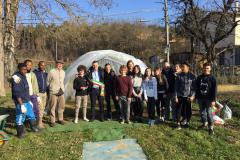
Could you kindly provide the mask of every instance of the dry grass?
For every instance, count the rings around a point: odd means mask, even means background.
[[[228,84],[230,85],[218,85],[218,92],[225,92],[223,93],[230,92],[240,92],[240,85],[232,85]]]

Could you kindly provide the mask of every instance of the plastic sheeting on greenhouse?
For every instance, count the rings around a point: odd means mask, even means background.
[[[73,98],[75,94],[75,92],[73,89],[73,81],[75,78],[76,73],[77,75],[77,67],[80,65],[84,65],[88,68],[89,68],[94,60],[96,60],[98,61],[100,66],[103,67],[107,63],[111,64],[112,67],[114,71],[118,74],[120,73],[118,72],[121,65],[126,65],[126,64],[128,60],[132,60],[134,62],[135,66],[136,64],[140,66],[143,74],[146,67],[146,65],[141,60],[137,59],[134,57],[125,53],[119,52],[112,50],[99,50],[97,51],[92,51],[85,54],[81,56],[71,64],[68,68],[66,72],[65,85],[65,98]]]

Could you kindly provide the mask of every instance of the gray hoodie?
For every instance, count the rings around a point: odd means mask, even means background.
[[[196,88],[196,79],[195,75],[190,72],[186,73],[182,72],[183,73],[178,74],[175,81],[175,96],[180,97],[188,97],[195,96]]]

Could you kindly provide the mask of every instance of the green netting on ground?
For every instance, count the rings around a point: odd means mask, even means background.
[[[122,139],[127,137],[125,133],[124,132],[124,127],[117,122],[101,122],[97,121],[95,122],[81,122],[77,124],[72,123],[70,122],[65,125],[56,125],[55,127],[51,128],[47,128],[48,131],[53,132],[63,132],[80,131],[84,133],[82,134],[92,134],[90,135],[93,141],[105,141]]]

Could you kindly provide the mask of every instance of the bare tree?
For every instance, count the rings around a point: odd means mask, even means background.
[[[0,18],[0,96],[5,96],[4,81],[4,57],[3,42],[3,25],[2,18]],[[2,17],[2,10],[3,12],[2,7],[3,9],[2,4],[2,3],[0,3],[0,14]]]
[[[201,0],[172,0],[175,5],[176,10],[181,14],[177,18],[177,23],[183,30],[188,36],[193,37],[198,40],[203,44],[205,52],[202,53],[204,59],[210,62],[214,62],[221,51],[218,54],[215,49],[217,45],[223,40],[227,38],[232,34],[234,34],[234,30],[239,22],[236,18],[238,13],[235,7],[236,0],[205,0],[207,1]],[[229,46],[224,48],[224,52],[225,51]]]
[[[5,77],[5,85],[7,80],[13,73],[15,69],[16,62],[15,53],[15,41],[16,25],[16,21],[18,16],[18,12],[21,7],[26,7],[26,12],[30,10],[32,17],[41,21],[44,25],[47,19],[51,20],[56,19],[60,19],[57,12],[56,14],[51,7],[61,7],[65,11],[66,11],[68,15],[73,16],[77,15],[81,10],[81,6],[80,8],[81,3],[75,0],[55,0],[51,1],[45,0],[41,1],[37,0],[4,0],[4,7],[2,7],[1,12],[4,11],[3,41],[4,51],[3,55],[0,48],[1,53],[0,58],[0,64],[1,66],[4,57],[4,72],[0,72],[0,77]],[[96,7],[101,7],[105,6],[109,8],[111,6],[112,0],[89,0],[89,3]],[[0,44],[2,39],[0,38]]]

